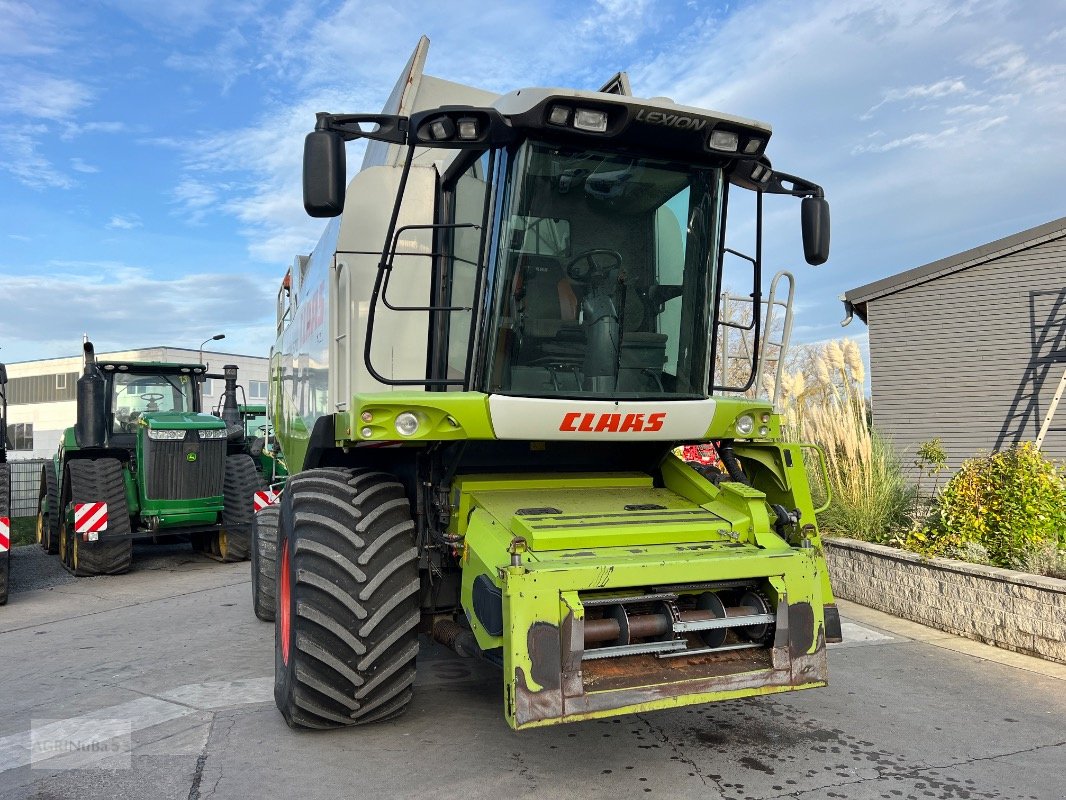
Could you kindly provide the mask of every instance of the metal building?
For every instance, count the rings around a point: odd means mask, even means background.
[[[868,324],[874,424],[893,441],[908,462],[918,443],[940,437],[948,454],[951,470],[978,453],[1003,448],[1022,440],[1036,440],[1066,380],[1066,217],[845,292],[845,309]],[[1052,458],[1066,459],[1066,401],[1064,397],[1047,430],[1041,449]]]
[[[83,370],[81,354],[71,357],[8,363],[8,459],[15,460],[51,457],[56,453],[64,429],[75,424],[76,412],[76,383]],[[239,382],[244,388],[249,404],[266,404],[269,358],[203,351],[202,357],[212,373],[220,373],[223,364],[237,364]],[[154,347],[97,354],[99,358],[120,360],[195,363],[201,359],[201,350],[159,346]],[[224,387],[221,379],[207,379],[203,388],[204,409],[216,406]]]

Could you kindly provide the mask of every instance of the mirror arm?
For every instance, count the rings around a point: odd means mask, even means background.
[[[773,171],[768,183],[762,190],[767,193],[778,194],[786,194],[798,197],[805,197],[824,198],[824,191],[822,187],[804,179],[781,172]],[[792,188],[786,188],[783,183],[789,183]]]
[[[408,118],[401,115],[371,114],[332,114],[324,112],[317,112],[315,131],[328,131],[338,133],[346,142],[361,138],[369,139],[397,144],[406,144],[408,134]],[[363,125],[375,126],[373,130],[363,130]]]

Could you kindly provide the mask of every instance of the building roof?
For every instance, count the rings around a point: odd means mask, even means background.
[[[1066,236],[1066,216],[1041,225],[971,249],[888,277],[845,292],[843,299],[846,307],[866,323],[867,319],[866,303],[871,301],[1006,255]]]
[[[137,357],[131,354],[149,353],[153,351],[165,354],[168,351],[186,353],[198,353],[202,352],[204,356],[217,356],[268,361],[270,357],[261,355],[251,355],[228,352],[223,352],[213,349],[203,349],[188,347],[178,347],[167,345],[155,346],[106,351],[101,351],[96,353],[97,360],[133,360]],[[59,356],[19,361],[6,362],[7,366],[46,364],[50,362],[59,362],[75,360],[81,362],[83,355],[79,348],[78,352],[65,356]]]

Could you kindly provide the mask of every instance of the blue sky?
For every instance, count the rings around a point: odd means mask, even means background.
[[[302,213],[299,178],[302,142],[318,111],[378,111],[421,33],[432,39],[427,73],[501,92],[530,85],[595,88],[618,69],[628,70],[635,93],[765,120],[775,127],[769,153],[776,167],[823,184],[833,210],[833,254],[826,266],[804,266],[798,239],[798,204],[782,201],[768,207],[768,267],[794,269],[798,278],[797,338],[808,341],[865,332],[859,324],[841,332],[839,296],[844,290],[1066,215],[1066,11],[1059,0],[894,0],[718,3],[640,0],[423,3],[337,2],[87,0],[82,2],[0,0],[0,279],[5,300],[0,316],[0,358],[9,361],[74,354],[85,331],[104,349],[162,344],[192,346],[220,331],[232,352],[266,354],[273,341],[274,296],[280,279],[296,252],[309,252],[323,225]]]

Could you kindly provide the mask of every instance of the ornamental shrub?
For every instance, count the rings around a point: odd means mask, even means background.
[[[1044,457],[1032,442],[1025,442],[1009,449],[971,459],[946,484],[937,498],[933,513],[921,530],[911,531],[905,546],[926,554],[977,560],[1005,568],[1025,568],[1035,553],[1066,549],[1066,477],[1061,466]],[[973,559],[974,552],[984,553],[986,558]]]

